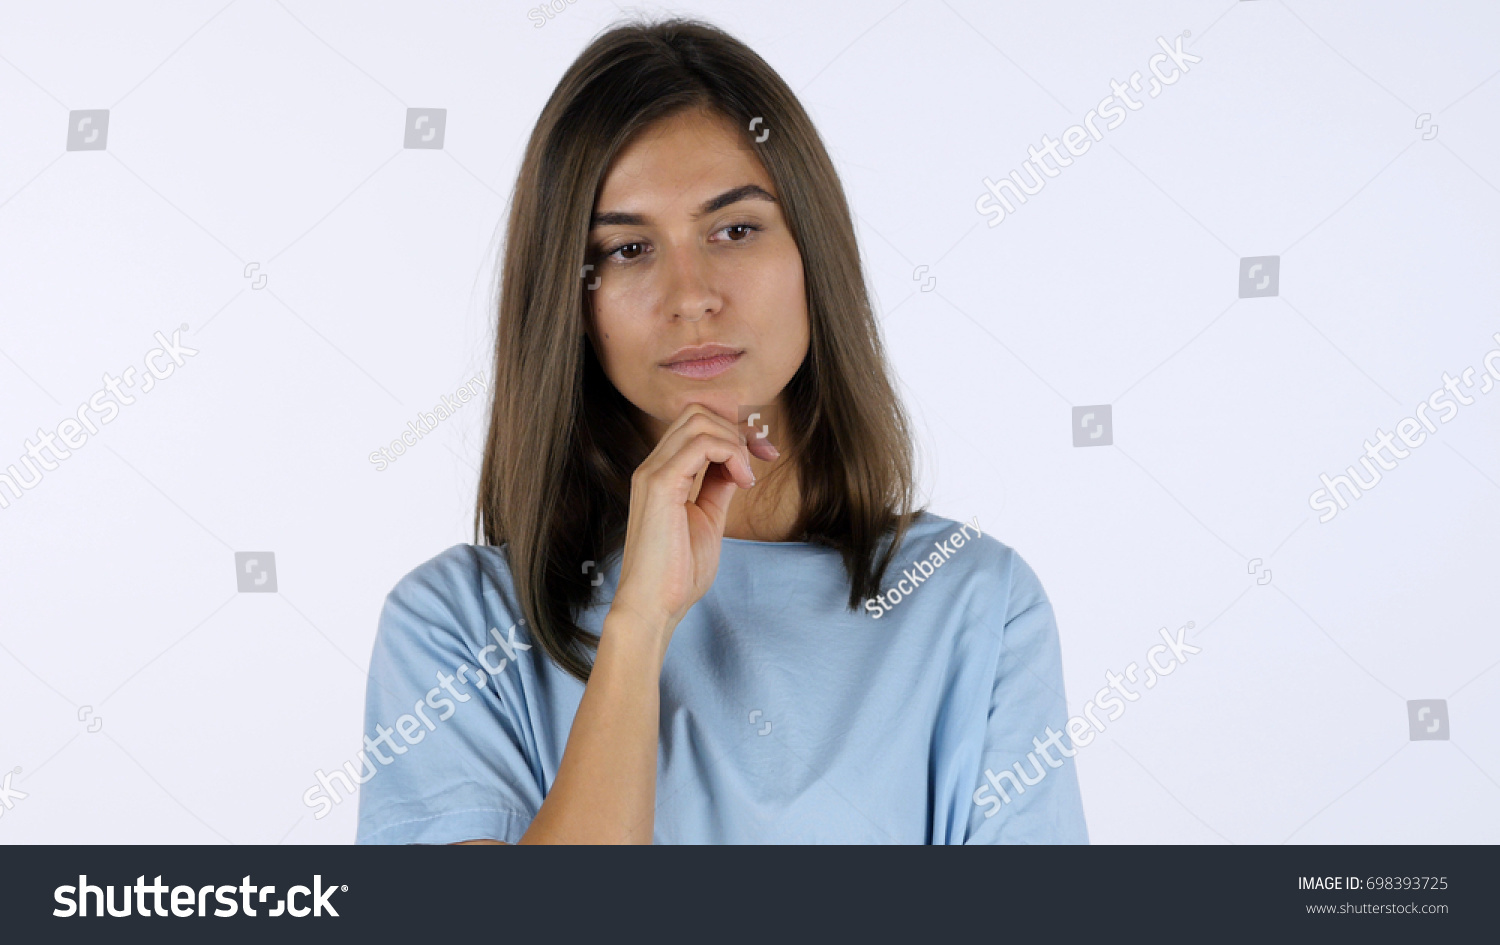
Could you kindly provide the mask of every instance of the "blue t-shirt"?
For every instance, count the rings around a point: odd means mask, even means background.
[[[724,539],[714,584],[675,629],[662,667],[654,843],[1087,843],[1087,835],[1073,759],[1057,755],[1058,767],[1025,759],[1068,721],[1054,612],[1034,572],[1013,550],[969,525],[923,512],[909,531],[875,598],[850,611],[847,576],[837,551],[807,543]],[[411,571],[389,594],[380,618],[366,698],[366,751],[346,769],[360,781],[357,843],[443,843],[482,838],[516,842],[526,831],[554,780],[585,685],[552,663],[521,621],[503,546],[457,545]],[[580,625],[598,634],[618,580],[620,553],[594,569],[598,602],[581,614]],[[1032,784],[998,781],[1007,799],[1003,804],[985,773],[1018,763]]]

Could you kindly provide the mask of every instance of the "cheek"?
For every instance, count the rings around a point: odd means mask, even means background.
[[[796,366],[800,362],[808,344],[809,332],[803,273],[800,257],[794,249],[764,268],[757,274],[753,289],[757,298],[756,310],[760,313],[762,337],[771,340],[776,360]]]
[[[610,279],[595,292],[594,308],[600,328],[618,336],[627,336],[639,332],[651,323],[651,313],[655,311],[660,302],[659,294],[649,281],[638,278]]]
[[[594,328],[599,341],[600,359],[608,375],[619,385],[621,371],[631,371],[631,366],[639,361],[639,354],[643,351],[649,352],[649,318],[643,317],[643,309],[636,293],[607,293],[601,288],[599,297],[594,300]]]

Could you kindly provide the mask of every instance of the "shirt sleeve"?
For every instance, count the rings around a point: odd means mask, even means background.
[[[1013,551],[1009,551],[1009,591],[988,715],[981,769],[975,781],[965,843],[1088,843],[1088,838],[1074,759],[1075,750],[1066,736],[1067,713],[1059,636],[1053,609],[1034,571]]]
[[[359,788],[358,844],[449,843],[478,838],[517,842],[539,810],[545,790],[526,706],[521,662],[532,658],[524,626],[485,587],[486,575],[475,547],[460,544],[404,576],[388,596],[380,615],[367,686],[362,757],[345,767],[368,779]]]

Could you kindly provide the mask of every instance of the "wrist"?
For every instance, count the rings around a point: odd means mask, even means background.
[[[663,615],[644,614],[625,605],[612,605],[605,617],[601,631],[600,653],[607,647],[612,650],[618,649],[636,653],[645,652],[653,656],[659,669],[677,622]]]

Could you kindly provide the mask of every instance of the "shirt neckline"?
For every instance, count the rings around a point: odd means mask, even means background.
[[[726,536],[720,541],[734,543],[739,545],[771,547],[783,546],[798,547],[821,547],[812,542],[804,541],[792,541],[776,542],[733,538]],[[912,523],[913,527],[927,524],[932,513],[925,510]],[[911,533],[909,529],[907,539],[911,539]]]
[[[805,547],[810,545],[811,543],[804,541],[784,541],[780,542],[766,541],[733,538],[726,536],[720,540],[727,542],[731,542],[742,545],[761,546],[796,546]]]

